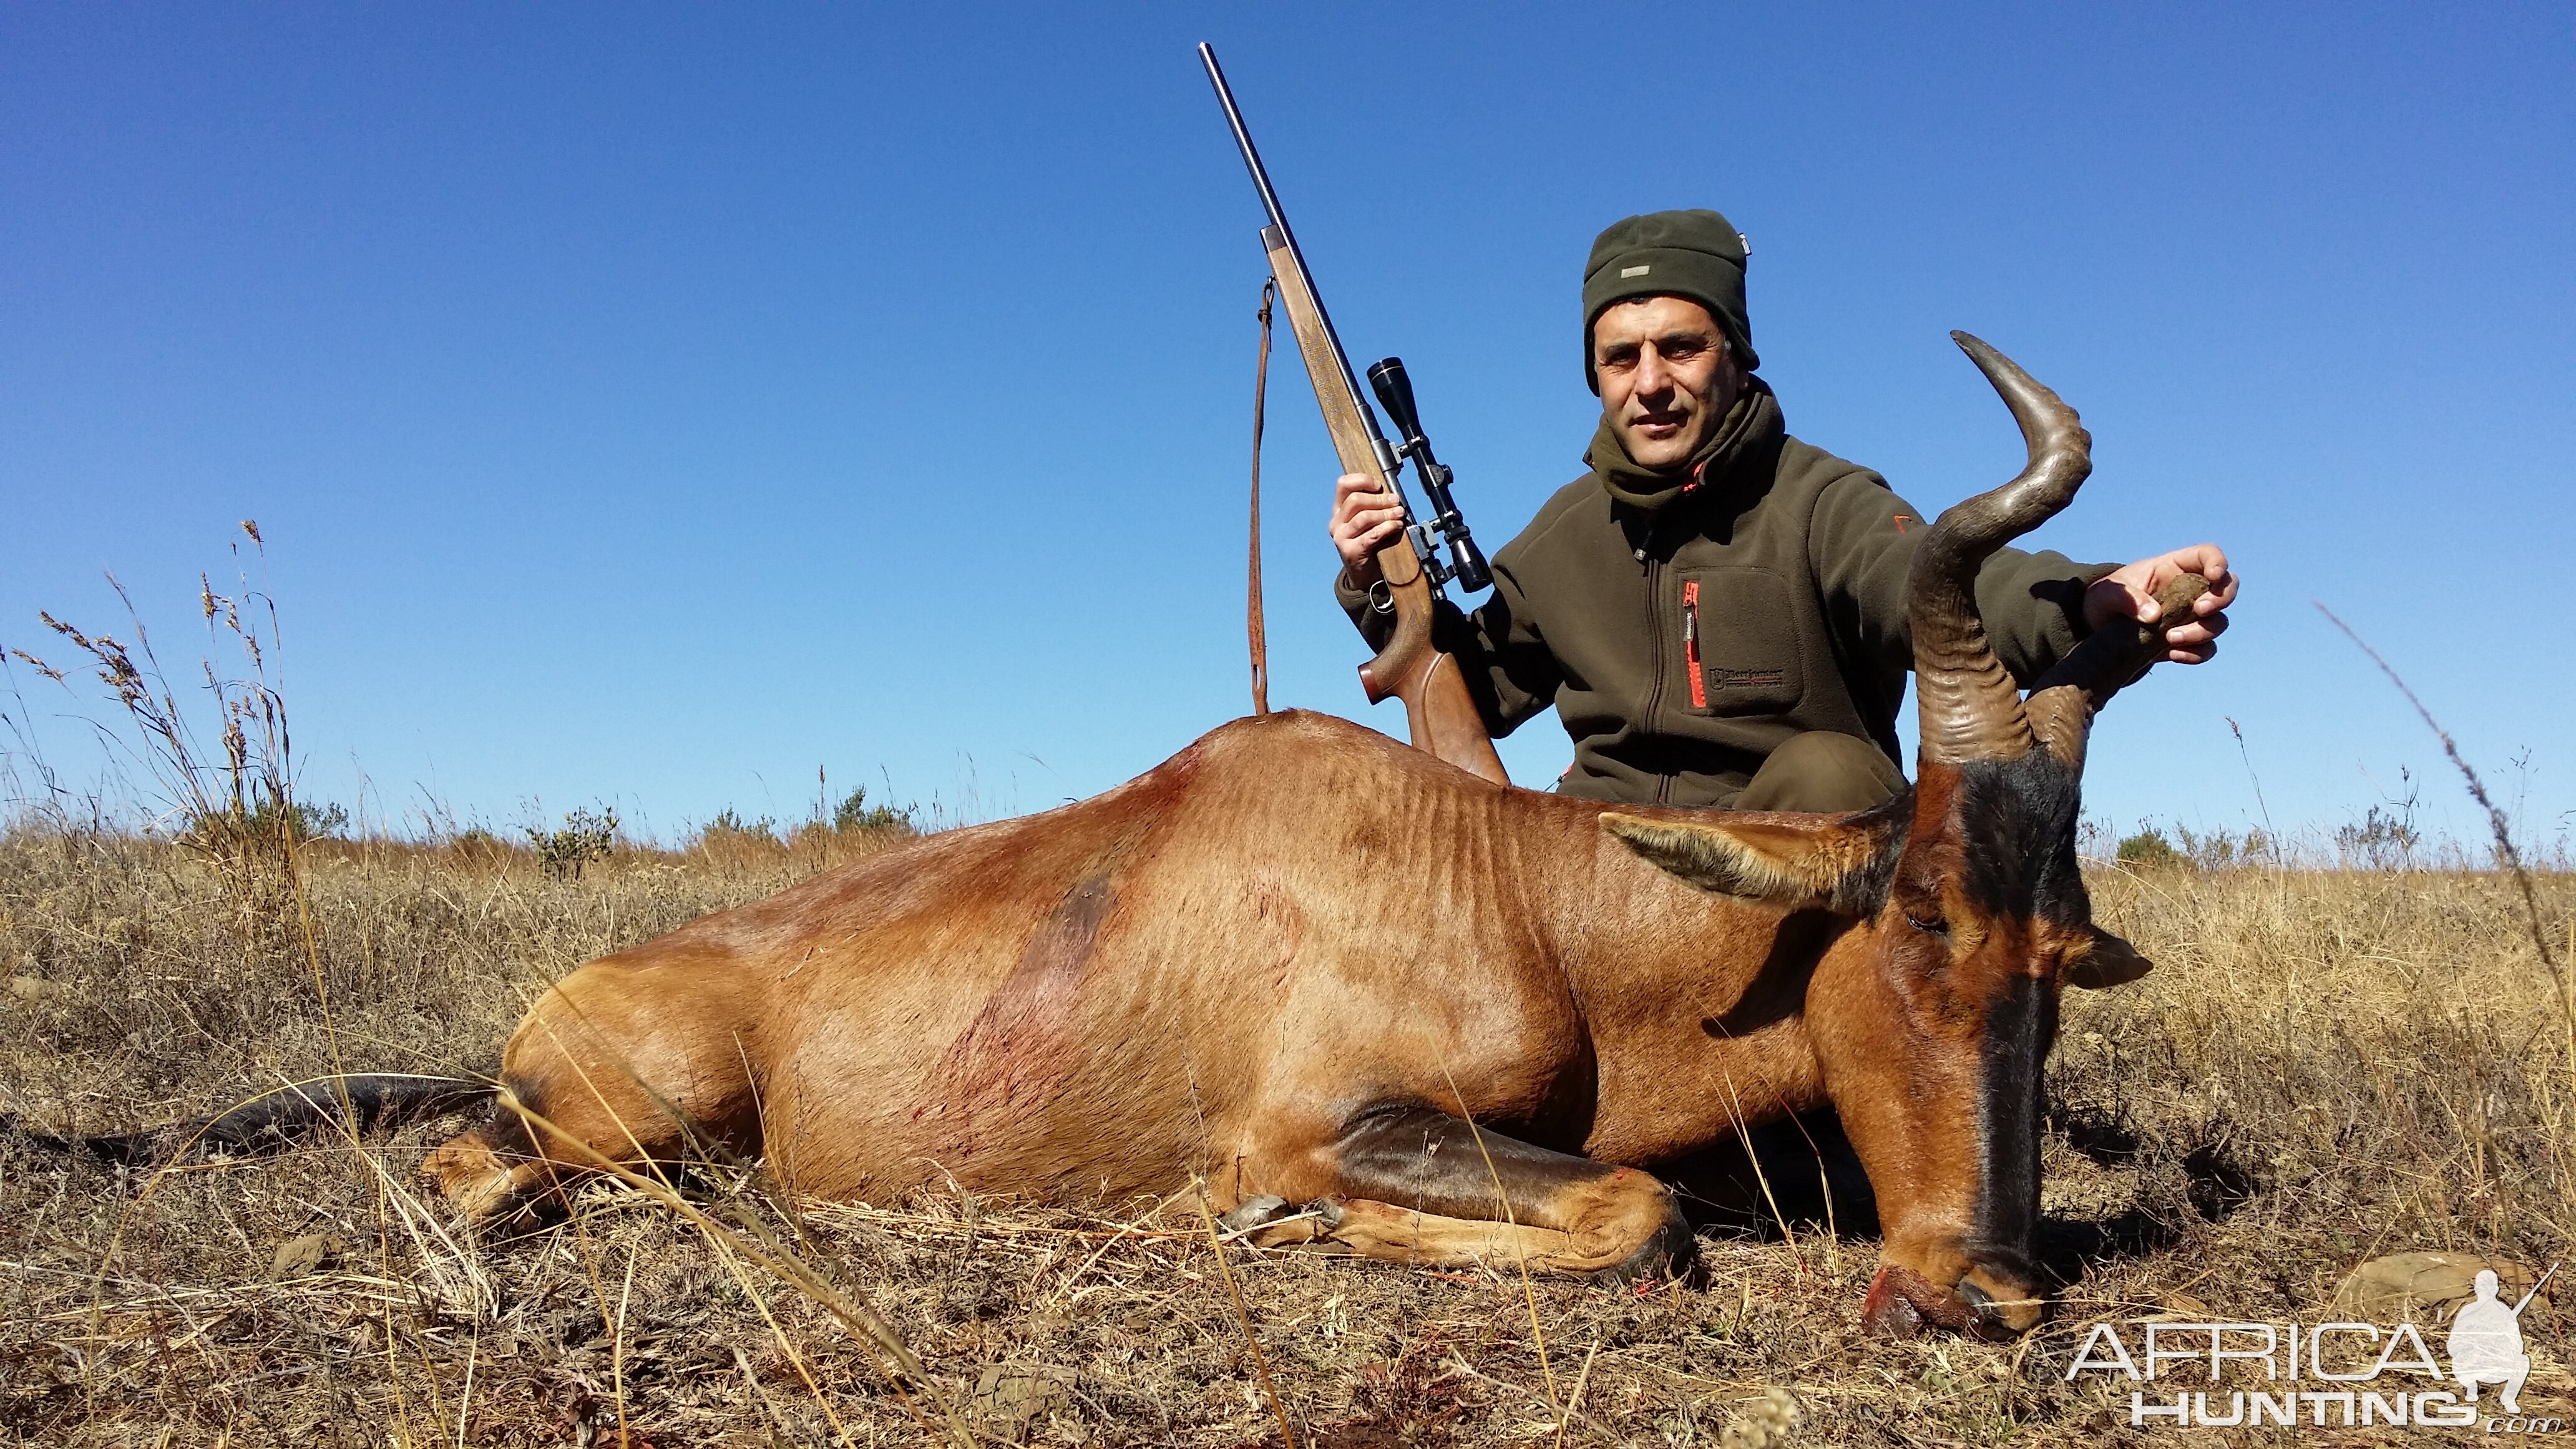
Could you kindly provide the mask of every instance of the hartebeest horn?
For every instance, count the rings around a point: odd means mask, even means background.
[[[1973,592],[1980,567],[1994,550],[2043,522],[2066,505],[2090,471],[2089,438],[2074,409],[1987,343],[1956,330],[1951,336],[1997,390],[2020,426],[2028,449],[2028,465],[2012,481],[1946,509],[1919,546],[1909,577],[1908,612],[1916,670],[1922,757],[1928,763],[1957,764],[1973,760],[2018,758],[2035,743],[2015,682],[1991,651]]]
[[[2193,605],[2211,587],[2202,575],[2182,573],[2167,582],[2155,596],[2161,612],[2153,625],[2117,620],[2090,634],[2036,682],[2024,707],[2029,725],[2039,743],[2061,762],[2080,770],[2092,718],[2115,693],[2165,655],[2167,630],[2194,619]]]

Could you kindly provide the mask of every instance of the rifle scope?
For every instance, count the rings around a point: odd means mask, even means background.
[[[1401,358],[1387,357],[1367,369],[1372,389],[1402,439],[1398,453],[1413,460],[1434,514],[1427,527],[1438,531],[1455,565],[1445,572],[1470,592],[1490,586],[1490,571],[1451,496],[1452,472],[1437,461],[1420,425],[1416,401]],[[1422,524],[1413,525],[1417,554],[1429,562],[1434,559]]]

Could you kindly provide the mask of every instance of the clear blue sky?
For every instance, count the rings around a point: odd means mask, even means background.
[[[2278,822],[2332,827],[2417,773],[2452,829],[2471,824],[2428,735],[2309,602],[2329,602],[2397,663],[2504,788],[2527,749],[2530,822],[2545,840],[2576,812],[2576,681],[2561,606],[2576,422],[2576,22],[2565,7],[1671,7],[1628,21],[1570,7],[1171,9],[14,6],[0,15],[0,642],[57,654],[35,610],[122,628],[103,570],[128,582],[170,657],[194,641],[194,588],[247,516],[266,531],[308,796],[448,807],[500,825],[602,799],[668,836],[726,806],[789,817],[809,808],[815,772],[983,816],[1045,806],[1120,782],[1247,706],[1239,599],[1259,214],[1190,47],[1216,41],[1346,338],[1361,360],[1401,352],[1479,536],[1499,544],[1573,474],[1597,411],[1577,372],[1579,263],[1594,231],[1631,211],[1714,204],[1751,235],[1753,328],[1792,428],[1935,510],[2012,472],[2018,439],[1946,329],[1987,336],[2080,406],[2098,441],[2095,481],[2040,542],[2106,560],[2215,537],[2249,582],[2217,664],[2160,671],[2105,717],[2086,786],[2096,814],[2237,826],[2257,819],[2234,716]],[[1321,526],[1332,463],[1310,393],[1283,357],[1268,452],[1272,699],[1403,727],[1361,701]],[[17,670],[56,764],[78,779],[99,769],[69,697]],[[1569,754],[1551,717],[1505,743],[1516,778],[1543,784]]]

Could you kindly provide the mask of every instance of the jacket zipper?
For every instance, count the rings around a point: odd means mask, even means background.
[[[1657,518],[1648,522],[1643,546],[1636,551],[1646,570],[1646,584],[1649,600],[1649,638],[1661,638],[1660,603],[1660,563],[1653,550],[1654,539],[1661,520]],[[1652,650],[1653,662],[1647,706],[1641,726],[1648,731],[1654,730],[1665,682],[1664,658],[1659,645]],[[1671,776],[1658,772],[1655,800],[1658,804],[1668,803]]]
[[[1683,641],[1692,708],[1704,710],[1708,706],[1699,649],[1699,639],[1696,623],[1699,594],[1699,580],[1689,580],[1684,583],[1682,603],[1684,608]]]

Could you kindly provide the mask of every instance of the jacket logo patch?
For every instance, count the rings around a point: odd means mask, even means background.
[[[1651,264],[1626,267],[1619,272],[1622,279],[1632,278],[1649,274],[1651,270]]]
[[[1706,672],[1707,677],[1720,688],[1766,686],[1781,684],[1785,677],[1785,671],[1778,669],[1742,669],[1708,668]]]

